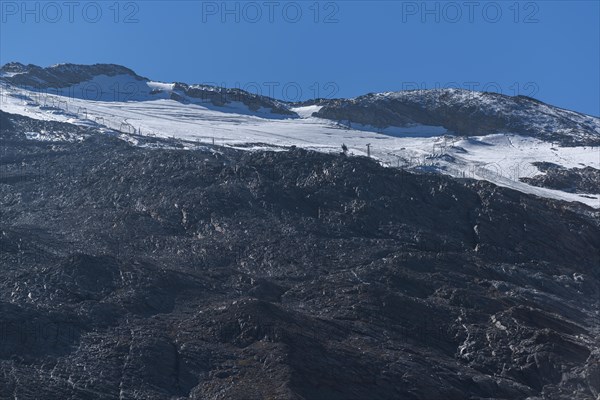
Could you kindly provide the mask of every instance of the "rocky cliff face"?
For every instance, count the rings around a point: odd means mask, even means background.
[[[366,95],[351,99],[342,99],[322,102],[323,108],[315,115],[328,119],[351,122],[379,127],[397,126],[402,127],[418,124],[437,126],[442,126],[460,135],[483,135],[493,133],[511,133],[535,137],[549,141],[557,141],[564,145],[600,145],[600,118],[589,116],[550,106],[534,99],[523,96],[512,97],[494,93],[485,93],[454,89],[440,89],[438,90],[420,90]]]
[[[187,151],[133,147],[118,139],[92,134],[83,143],[24,141],[24,133],[33,130],[82,130],[67,124],[45,123],[1,113],[0,256],[3,269],[0,294],[0,398],[162,399],[167,398],[227,399],[596,399],[600,394],[599,268],[600,230],[598,212],[584,206],[540,199],[482,182],[385,169],[370,160],[300,151],[242,153],[221,148]]]

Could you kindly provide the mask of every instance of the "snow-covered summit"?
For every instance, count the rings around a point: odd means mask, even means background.
[[[564,145],[600,145],[600,118],[555,107],[526,96],[510,96],[488,92],[480,92],[458,89],[433,89],[369,94],[351,99],[328,100],[316,115],[320,117],[340,121],[346,121],[383,128],[388,127],[408,127],[414,125],[425,125],[442,126],[456,134],[474,136],[495,133],[513,133],[558,142]]]
[[[349,99],[318,100],[310,104],[321,107],[314,116],[339,123],[361,125],[378,129],[395,128],[409,128],[417,126],[438,126],[457,135],[474,136],[502,133],[512,133],[560,143],[567,146],[582,145],[600,145],[600,118],[555,107],[526,96],[511,96],[490,92],[481,92],[459,89],[433,89],[393,92],[373,93]],[[138,75],[129,68],[113,64],[80,65],[76,64],[59,64],[46,68],[12,62],[0,68],[0,83],[5,82],[11,86],[52,92],[64,96],[95,101],[149,101],[169,99],[186,104],[201,104],[242,113],[258,114],[275,118],[299,118],[294,109],[303,106],[252,93],[236,88],[226,88],[197,84],[154,82]]]

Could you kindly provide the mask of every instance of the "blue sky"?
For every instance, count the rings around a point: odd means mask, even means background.
[[[217,84],[229,87],[237,87],[287,100],[321,97],[351,97],[370,92],[417,88],[456,87],[529,95],[558,106],[600,116],[600,2],[596,1],[490,1],[423,2],[403,1],[248,1],[244,2],[200,1],[87,1],[27,2],[2,0],[0,6],[0,62],[17,61],[45,66],[61,62],[84,63],[110,62],[125,65],[154,80]]]

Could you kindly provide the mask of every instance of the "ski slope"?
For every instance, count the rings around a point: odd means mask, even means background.
[[[3,111],[36,119],[62,122],[95,127],[105,132],[118,131],[125,135],[141,135],[176,139],[189,143],[189,149],[198,144],[214,144],[249,150],[278,150],[291,146],[324,152],[340,152],[343,143],[347,146],[351,155],[366,156],[369,148],[371,157],[378,159],[383,165],[435,170],[452,176],[487,180],[496,184],[539,196],[567,201],[577,201],[600,209],[600,196],[596,194],[583,195],[536,187],[520,182],[518,178],[529,177],[542,173],[530,163],[535,162],[550,162],[569,168],[589,166],[600,170],[600,147],[561,147],[536,139],[507,133],[464,138],[454,136],[443,127],[429,126],[380,129],[367,126],[341,125],[333,121],[312,117],[313,113],[319,110],[318,105],[291,109],[300,117],[287,117],[272,114],[269,110],[250,111],[243,103],[233,102],[221,108],[194,98],[184,103],[170,99],[173,84],[147,81],[132,81],[131,77],[100,77],[97,81],[69,89],[70,96],[40,93],[0,83],[0,107]],[[96,87],[105,88],[110,84],[124,92],[98,91],[99,95],[92,97],[74,95]],[[42,140],[45,136],[33,132],[30,137]]]

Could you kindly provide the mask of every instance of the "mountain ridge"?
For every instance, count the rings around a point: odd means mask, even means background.
[[[472,136],[494,133],[510,133],[534,137],[548,141],[556,141],[565,146],[585,145],[600,146],[600,118],[556,107],[527,96],[512,96],[491,92],[481,92],[462,89],[430,89],[375,93],[371,93],[351,98],[321,99],[306,102],[291,102],[248,92],[240,89],[198,84],[177,83],[167,84],[156,82],[162,89],[147,88],[152,81],[139,75],[129,68],[115,64],[59,64],[44,68],[12,62],[0,67],[0,80],[18,87],[37,87],[42,90],[52,88],[66,88],[82,84],[100,76],[116,77],[128,75],[141,88],[134,91],[148,94],[148,99],[159,98],[167,90],[169,98],[180,102],[209,102],[218,107],[237,102],[243,103],[249,111],[270,110],[270,114],[293,118],[299,117],[292,109],[301,105],[309,104],[320,107],[312,116],[329,120],[374,127],[380,129],[395,127],[405,128],[417,125],[441,126],[457,135]],[[145,100],[144,96],[130,100]],[[103,92],[110,92],[109,88],[102,88]],[[171,89],[165,89],[164,85],[170,85]]]

